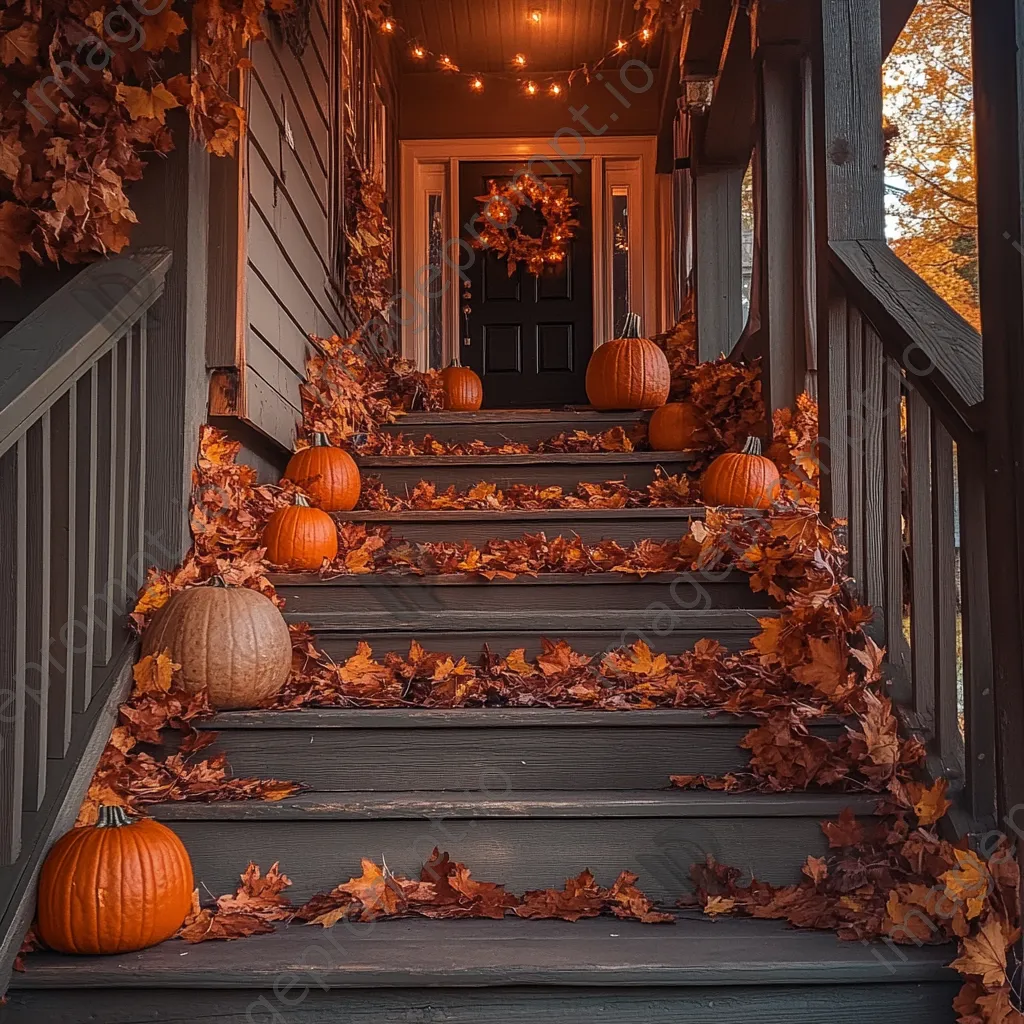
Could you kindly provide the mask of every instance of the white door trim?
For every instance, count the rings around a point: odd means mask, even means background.
[[[653,136],[584,137],[575,131],[555,138],[525,138],[410,140],[400,142],[401,182],[401,311],[403,354],[423,369],[427,364],[427,318],[422,286],[425,252],[420,252],[427,212],[422,168],[445,169],[449,185],[444,200],[448,236],[445,251],[445,318],[446,362],[458,354],[461,329],[461,288],[455,287],[463,227],[459,222],[459,166],[461,161],[522,161],[525,166],[542,165],[547,161],[591,160],[593,176],[594,318],[596,347],[612,334],[610,288],[604,286],[610,254],[607,223],[610,216],[606,168],[610,162],[621,167],[630,162],[635,168],[635,189],[641,212],[630,221],[630,250],[642,255],[631,271],[633,304],[643,315],[646,334],[664,330],[664,280],[669,271],[659,258],[657,222],[657,139]]]

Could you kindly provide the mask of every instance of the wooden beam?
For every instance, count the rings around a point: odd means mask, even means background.
[[[1000,816],[1019,811],[1007,823],[1019,839],[1024,835],[1024,816],[1018,809],[1024,798],[1024,759],[1020,755],[1020,738],[1024,723],[1024,529],[1024,468],[1019,457],[1024,448],[1024,285],[1024,9],[1024,0],[987,0],[972,7],[979,222],[979,262],[985,386],[987,465],[986,504],[999,789]]]
[[[703,132],[699,135],[698,162],[699,166],[732,167],[747,167],[753,147],[755,132],[757,86],[752,49],[752,28],[750,16],[746,8],[737,5],[733,8],[717,73],[714,99],[705,120]]]
[[[695,181],[695,269],[699,359],[707,360],[730,354],[743,329],[741,284],[742,274],[742,196],[743,169],[723,169],[699,175]]]
[[[716,76],[721,66],[721,59],[731,20],[733,7],[732,0],[704,0],[699,9],[689,14],[685,20],[681,48],[681,62],[683,76]]]
[[[883,57],[887,57],[891,52],[917,6],[918,0],[882,0],[881,14],[882,46]]]

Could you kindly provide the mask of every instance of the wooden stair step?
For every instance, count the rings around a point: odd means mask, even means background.
[[[674,709],[651,711],[604,712],[581,709],[483,709],[445,709],[253,711],[222,714],[198,726],[219,733],[213,752],[225,752],[236,776],[272,776],[302,782],[319,792],[482,791],[492,795],[534,790],[555,791],[665,790],[670,774],[721,774],[745,770],[750,757],[738,744],[758,722],[756,718]],[[844,728],[839,719],[827,719],[810,726],[815,735],[835,740]]]
[[[391,528],[393,537],[418,542],[471,543],[481,545],[492,539],[517,539],[526,534],[544,533],[548,538],[577,535],[586,543],[595,544],[608,538],[626,546],[645,539],[660,541],[677,540],[688,532],[690,521],[704,519],[706,509],[702,506],[685,508],[619,509],[572,510],[568,509],[528,511],[468,510],[384,512],[360,511],[334,514],[335,520],[340,523],[354,522]]]
[[[580,482],[624,481],[631,489],[642,490],[652,481],[659,466],[670,476],[685,473],[694,457],[686,452],[661,453],[653,452],[607,453],[462,456],[362,456],[356,459],[364,478],[377,477],[392,494],[403,495],[423,480],[432,482],[440,492],[453,485],[457,490],[464,490],[484,481],[496,484],[502,490],[514,484],[527,484],[545,487],[560,486],[567,492],[574,491]]]
[[[420,576],[394,573],[376,573],[327,579],[311,574],[275,574],[270,577],[285,603],[286,617],[293,621],[308,621],[314,629],[356,632],[370,628],[378,630],[404,629],[406,623],[421,626],[432,618],[439,630],[485,629],[497,624],[542,630],[558,635],[568,613],[590,612],[589,628],[623,629],[623,613],[644,613],[665,635],[677,628],[685,628],[689,615],[709,609],[758,610],[771,607],[767,595],[751,591],[748,574],[733,571],[716,574],[692,573],[652,573],[645,576],[614,572],[585,575],[554,573],[489,581],[477,575]]]
[[[293,1024],[433,1022],[449,1024],[739,1024],[851,1024],[899,1020],[905,1024],[952,1024],[951,1002],[960,982],[946,966],[955,954],[950,946],[901,947],[898,956],[884,946],[841,941],[829,934],[792,930],[779,922],[704,918],[687,912],[673,925],[654,926],[603,918],[575,922],[504,920],[431,921],[414,919],[324,930],[297,925],[235,943],[210,942],[191,947],[175,940],[138,953],[104,957],[64,957],[48,953],[32,954],[27,973],[15,975],[4,1020],[16,1024],[139,1024]]]
[[[277,802],[159,804],[152,812],[180,835],[192,856],[198,886],[216,894],[234,890],[238,874],[250,859],[266,867],[278,860],[295,883],[294,892],[300,900],[358,874],[362,857],[384,858],[393,872],[416,873],[436,845],[469,866],[477,879],[503,882],[515,890],[558,885],[588,866],[608,885],[622,869],[640,874],[644,891],[654,899],[673,902],[690,889],[689,868],[710,854],[721,863],[737,865],[776,885],[797,882],[806,856],[828,853],[820,822],[837,817],[848,806],[861,815],[874,812],[876,798],[842,794],[732,794],[678,791],[511,792],[496,781],[487,793],[306,793]]]
[[[474,413],[440,412],[407,414],[399,417],[396,423],[383,425],[380,432],[421,439],[428,434],[439,441],[467,443],[479,440],[491,446],[499,446],[510,441],[534,445],[562,434],[583,431],[596,435],[618,426],[629,431],[650,418],[650,411],[601,412],[586,408],[568,408],[559,410],[484,410]]]

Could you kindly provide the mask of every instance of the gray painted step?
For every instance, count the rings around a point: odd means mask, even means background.
[[[419,439],[428,434],[440,441],[472,442],[478,440],[493,446],[499,446],[509,441],[532,444],[548,440],[562,433],[571,433],[578,430],[597,435],[617,426],[630,430],[639,422],[648,422],[650,412],[601,412],[585,408],[559,410],[491,410],[472,413],[441,412],[437,413],[414,413],[401,416],[396,423],[381,426],[381,431],[395,435],[402,434]]]
[[[664,790],[671,774],[722,774],[746,769],[750,755],[737,745],[758,720],[686,710],[614,712],[555,709],[487,709],[443,710],[306,710],[295,712],[250,711],[222,714],[198,727],[218,731],[219,738],[212,750],[225,752],[236,776],[266,775],[303,782],[318,792],[489,791],[492,796],[521,791]],[[835,739],[843,725],[832,719],[812,727],[817,735]]]
[[[828,848],[819,824],[849,806],[862,815],[873,812],[875,799],[831,794],[744,795],[703,792],[516,792],[500,779],[488,780],[485,792],[468,792],[478,781],[469,779],[465,795],[425,793],[359,794],[308,793],[275,803],[168,804],[154,808],[154,814],[179,833],[192,855],[197,883],[215,894],[232,891],[249,858],[266,867],[278,860],[294,882],[298,899],[357,875],[362,857],[384,858],[393,872],[417,873],[435,845],[467,864],[478,879],[502,881],[515,891],[560,884],[588,866],[607,885],[623,870],[636,871],[651,898],[672,902],[690,889],[689,868],[709,854],[775,884],[795,883],[807,854],[823,855]]]
[[[694,612],[706,609],[758,609],[770,607],[767,595],[752,593],[746,573],[726,572],[717,575],[653,573],[644,577],[623,573],[581,575],[554,573],[488,581],[480,576],[419,576],[383,573],[322,579],[314,574],[277,574],[270,576],[285,603],[289,621],[307,621],[316,630],[347,632],[373,630],[383,631],[422,628],[432,620],[436,628],[452,631],[489,629],[496,627],[539,630],[557,636],[570,620],[574,628],[623,629],[624,612],[645,613],[651,627],[667,634],[687,627]]]
[[[876,1024],[897,1019],[908,1024],[952,1024],[951,1000],[960,983],[945,966],[954,954],[949,947],[905,947],[897,957],[885,947],[840,942],[833,935],[794,931],[774,922],[705,919],[685,913],[675,925],[647,926],[605,918],[574,923],[508,920],[439,922],[412,920],[324,930],[303,926],[281,927],[277,933],[236,942],[190,946],[172,941],[140,953],[111,957],[68,957],[33,953],[27,973],[15,977],[4,1021],[13,1024],[135,1024],[150,1020],[162,1024],[336,1024],[339,1020],[356,1024],[540,1024],[680,1024]]]
[[[521,455],[464,456],[360,457],[356,459],[364,479],[377,476],[391,494],[405,494],[423,480],[434,483],[440,491],[454,485],[459,490],[471,487],[482,481],[493,483],[502,489],[518,483],[542,486],[560,486],[567,492],[574,491],[580,482],[624,481],[632,489],[643,490],[653,479],[658,465],[670,476],[685,473],[694,458],[686,453],[632,452],[628,453],[564,454],[560,453]]]
[[[436,511],[380,512],[360,511],[334,514],[335,520],[340,523],[353,522],[390,527],[393,537],[418,542],[468,542],[479,545],[493,539],[517,539],[526,534],[544,533],[548,538],[577,535],[584,541],[592,544],[609,538],[625,546],[647,538],[658,541],[678,540],[689,531],[690,520],[703,519],[706,510],[702,507],[682,508],[622,509],[515,511]]]

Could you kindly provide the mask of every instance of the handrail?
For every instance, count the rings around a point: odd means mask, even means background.
[[[162,476],[186,469],[167,460],[167,451],[182,451],[175,427],[161,412],[170,382],[162,374],[171,337],[159,304],[172,258],[166,249],[152,249],[90,265],[0,340],[0,527],[0,779],[0,990],[34,911],[36,879],[49,845],[72,825],[129,685],[135,645],[124,624],[147,565],[162,560],[157,550],[165,509],[153,492]]]
[[[101,347],[125,329],[160,297],[171,261],[169,250],[154,248],[92,264],[0,339],[0,427],[0,456],[5,452],[34,420],[51,396],[62,391],[77,371],[91,362]]]
[[[844,241],[830,243],[832,265],[851,297],[878,330],[886,352],[930,399],[929,404],[949,431],[959,440],[978,432],[984,393],[981,337],[977,331],[959,315],[881,241]]]

